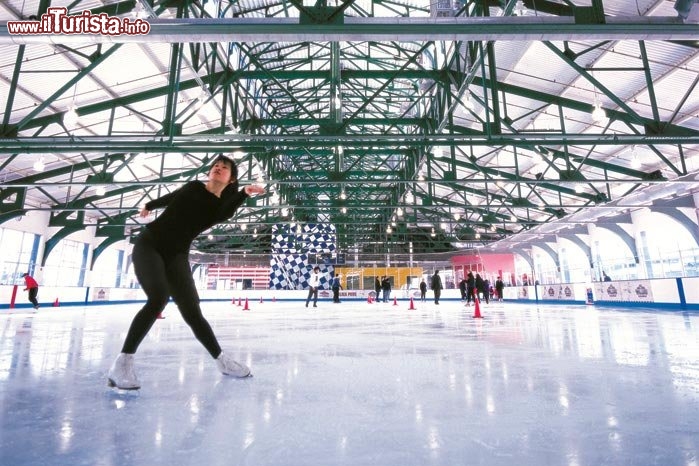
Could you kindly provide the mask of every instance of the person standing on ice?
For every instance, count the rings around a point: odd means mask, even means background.
[[[309,290],[308,295],[305,306],[306,308],[313,296],[313,307],[317,307],[318,291],[321,283],[320,270],[317,265],[313,270],[308,282],[309,284]]]
[[[332,281],[333,301],[333,303],[340,303],[339,293],[342,288],[340,277],[340,275],[335,275]]]
[[[441,291],[443,288],[441,278],[439,275],[439,271],[435,270],[433,277],[432,275],[431,285],[434,295],[434,301],[437,306],[441,295]]]
[[[28,291],[28,298],[35,310],[39,308],[39,304],[37,298],[39,286],[36,280],[32,276],[25,272],[22,276],[24,278],[26,287],[23,291]]]
[[[223,374],[241,378],[251,375],[249,368],[233,359],[222,351],[211,327],[202,314],[199,298],[192,275],[189,260],[189,251],[192,241],[202,232],[214,225],[230,218],[249,196],[266,192],[263,186],[251,185],[238,190],[237,167],[233,159],[220,155],[214,161],[209,170],[207,182],[191,181],[175,191],[147,203],[140,213],[141,217],[147,217],[153,209],[165,208],[161,215],[143,229],[134,246],[132,257],[136,276],[147,297],[146,303],[133,319],[121,350],[108,372],[108,385],[120,389],[131,390],[141,388],[134,367],[134,354],[171,296],[196,337],[215,360],[219,369]]]
[[[495,288],[497,296],[498,301],[502,302],[503,300],[503,294],[505,285],[501,277],[498,277],[495,284]]]

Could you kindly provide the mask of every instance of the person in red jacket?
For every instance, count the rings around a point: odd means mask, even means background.
[[[37,298],[39,285],[35,279],[27,273],[25,273],[21,276],[25,279],[26,289],[25,287],[24,291],[28,291],[28,297],[29,301],[33,304],[34,309],[39,309],[39,304]]]

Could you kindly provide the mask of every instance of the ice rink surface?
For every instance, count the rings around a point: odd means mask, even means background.
[[[203,303],[204,311],[225,350],[250,366],[255,377],[241,380],[223,376],[171,304],[136,353],[136,368],[143,388],[131,393],[107,388],[105,374],[119,350],[129,324],[139,305],[42,308],[37,314],[0,314],[0,465],[134,465],[369,466],[452,465],[564,466],[634,465],[699,466],[699,313],[609,308],[491,304],[482,306],[483,319],[472,319],[473,309],[456,302],[418,303],[415,311],[406,303],[320,302],[318,309],[305,309],[302,302],[250,303],[250,312],[230,303]]]

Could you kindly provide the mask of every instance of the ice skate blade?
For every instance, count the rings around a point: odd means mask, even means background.
[[[133,387],[119,387],[112,379],[108,378],[108,382],[107,385],[112,388],[115,388],[121,390],[139,390],[141,386]]]

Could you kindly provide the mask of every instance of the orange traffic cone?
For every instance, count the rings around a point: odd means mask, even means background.
[[[415,306],[414,305],[413,297],[411,295],[410,299],[410,303],[409,310],[416,310]]]
[[[235,297],[233,297],[231,303],[231,304],[235,305],[236,303]]]
[[[475,312],[473,318],[482,318],[482,316],[480,312],[480,309],[479,300],[477,296],[474,297],[475,307]]]
[[[260,301],[261,305],[263,302],[263,298],[261,295],[259,303]]]
[[[395,295],[394,298],[393,306],[397,306],[398,305],[397,301],[397,297]]]
[[[276,296],[273,296],[272,301],[274,304],[276,301]]]
[[[242,299],[240,296],[238,299],[237,305],[238,307],[242,306]]]
[[[370,295],[368,295],[367,302],[368,304],[372,304],[372,296]]]
[[[251,310],[249,308],[248,298],[246,296],[245,303],[245,304],[243,308],[243,311],[247,311]]]
[[[60,299],[56,298],[53,304],[53,307],[59,307],[59,300]]]

